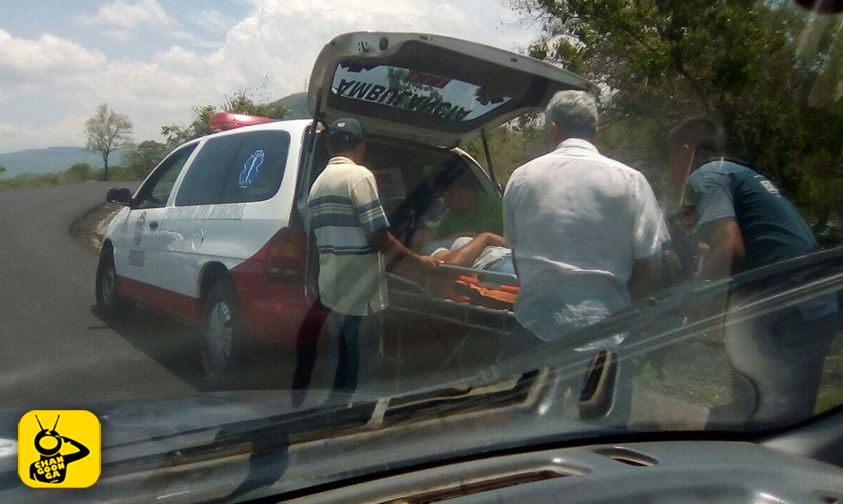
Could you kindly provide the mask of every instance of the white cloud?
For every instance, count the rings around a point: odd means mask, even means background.
[[[206,65],[196,52],[185,49],[177,44],[165,51],[157,52],[153,57],[153,62],[158,63],[161,67],[173,70],[190,71],[194,71],[199,70]]]
[[[234,18],[214,9],[207,9],[199,12],[193,20],[197,24],[210,32],[217,33],[225,33],[233,26],[237,23],[237,19]]]
[[[318,3],[305,0],[264,0],[252,15],[240,22],[229,31],[225,44],[215,55],[216,64],[239,74],[248,82],[261,82],[266,79],[268,86],[282,95],[303,90],[304,81],[310,74],[314,60],[325,43],[342,32],[370,30],[399,31],[424,31],[456,35],[466,38],[475,38],[481,28],[464,12],[449,2],[441,1],[420,2],[412,0],[393,0],[387,3],[358,0],[324,0]]]
[[[194,105],[217,104],[239,88],[263,88],[268,99],[303,90],[318,52],[332,37],[344,32],[364,30],[419,31],[456,36],[512,50],[525,46],[535,35],[507,24],[517,19],[502,5],[502,0],[392,0],[388,3],[359,0],[258,0],[251,14],[229,28],[222,44],[208,42],[168,16],[155,0],[129,2],[121,0],[103,6],[87,23],[102,23],[117,33],[127,33],[149,24],[162,27],[180,43],[143,59],[107,58],[103,53],[86,48],[73,41],[46,34],[36,38],[15,37],[0,29],[0,74],[4,115],[0,124],[0,152],[31,147],[84,144],[82,125],[98,103],[107,102],[117,111],[128,114],[135,123],[135,140],[160,139],[160,125],[188,122]],[[226,20],[210,12],[202,17],[209,27],[222,27]]]
[[[20,80],[28,80],[39,81],[45,78],[45,71],[56,72],[70,72],[93,69],[104,63],[106,58],[102,53],[91,51],[69,40],[46,34],[35,40],[16,38],[0,28],[0,74],[5,82]]]
[[[129,30],[135,30],[145,25],[167,27],[176,25],[175,20],[166,13],[157,0],[142,0],[132,3],[122,0],[118,0],[112,3],[101,6],[96,14],[87,16],[78,16],[76,20],[89,25],[103,25],[109,27],[112,34],[120,33],[118,29]]]
[[[0,125],[0,151],[55,145],[80,145],[84,143],[83,121],[92,114],[97,104],[106,102],[116,110],[129,115],[135,123],[136,139],[160,138],[160,125],[186,121],[192,104],[216,103],[228,89],[209,78],[213,69],[202,56],[177,46],[156,54],[150,61],[122,60],[109,61],[102,53],[87,50],[75,43],[50,35],[44,35],[37,39],[17,38],[0,29],[0,73],[3,77],[3,102],[4,116]]]
[[[79,138],[73,138],[68,135],[69,132],[82,131],[86,117],[72,114],[66,114],[44,125],[35,125],[5,122],[0,122],[0,138],[4,138],[4,144],[0,145],[0,152],[4,152],[21,149],[32,148],[40,148],[54,146],[78,146],[85,145],[80,133]],[[6,141],[11,148],[5,148]]]
[[[194,47],[208,49],[213,49],[218,48],[220,44],[203,38],[185,30],[177,29],[169,32],[172,37],[176,39],[187,43]]]

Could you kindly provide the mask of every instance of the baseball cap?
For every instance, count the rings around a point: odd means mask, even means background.
[[[362,126],[358,120],[351,118],[341,118],[334,121],[329,127],[329,143],[336,145],[354,143],[364,140],[364,131]]]

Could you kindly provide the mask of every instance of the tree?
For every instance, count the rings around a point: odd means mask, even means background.
[[[107,104],[103,103],[97,107],[95,115],[88,119],[85,124],[85,129],[87,136],[87,143],[86,148],[91,151],[101,153],[104,165],[104,180],[108,180],[108,159],[111,153],[127,145],[131,140],[130,136],[133,129],[133,124],[127,115],[117,113],[109,108]]]
[[[0,174],[2,174],[6,172],[7,170],[4,166],[0,165]]]
[[[603,139],[618,158],[651,172],[650,180],[666,178],[653,176],[664,162],[664,135],[674,123],[692,116],[708,116],[723,126],[726,152],[749,162],[779,184],[803,209],[813,209],[821,199],[843,205],[843,106],[839,81],[842,72],[841,44],[834,44],[840,20],[808,15],[790,3],[773,0],[559,0],[511,0],[528,20],[540,22],[544,34],[530,47],[530,55],[560,64],[595,81],[601,89]]]
[[[166,145],[171,149],[187,141],[208,133],[208,127],[211,117],[216,111],[216,107],[212,105],[192,107],[194,117],[190,124],[186,126],[181,126],[174,124],[166,126],[162,126],[161,134],[166,138]]]
[[[266,101],[260,102],[256,99],[245,89],[241,89],[230,96],[225,96],[223,104],[219,107],[220,111],[239,113],[277,119],[285,119],[289,114],[289,109],[278,101]],[[219,110],[215,105],[193,106],[193,119],[187,126],[173,125],[162,126],[162,134],[166,139],[166,143],[169,148],[173,148],[181,143],[208,133],[210,120],[214,113]]]
[[[225,97],[225,101],[221,107],[222,111],[247,114],[275,119],[285,119],[288,115],[290,110],[278,101],[260,103],[255,100],[244,88],[234,93],[234,95]]]
[[[504,186],[514,170],[529,161],[547,152],[546,139],[546,130],[533,118],[526,118],[510,122],[487,133],[488,144],[497,182]],[[468,153],[477,160],[488,170],[485,153],[481,139],[478,138],[465,147]]]
[[[166,155],[168,151],[167,145],[151,140],[147,140],[131,148],[123,158],[128,164],[129,171],[135,178],[142,179],[146,177],[152,170]]]
[[[66,170],[68,177],[72,180],[77,181],[81,181],[88,180],[92,179],[94,175],[94,171],[89,163],[76,163]]]

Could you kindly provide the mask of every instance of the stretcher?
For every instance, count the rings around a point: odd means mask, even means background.
[[[451,365],[461,370],[471,371],[471,366],[464,363],[466,355],[471,356],[477,347],[469,344],[471,340],[480,341],[482,346],[504,348],[506,339],[511,337],[516,323],[512,306],[518,291],[518,278],[514,275],[461,267],[441,265],[433,276],[420,283],[388,273],[390,306],[398,333],[396,343],[396,358],[403,363],[403,346],[408,324],[443,325],[453,344],[450,352],[440,364],[444,366]],[[600,350],[593,354],[586,370],[583,390],[580,394],[580,413],[583,418],[596,418],[606,414],[612,407],[618,365],[615,353],[609,350]],[[496,353],[493,362],[499,362],[502,354]],[[401,381],[400,364],[395,379]],[[486,365],[492,363],[487,360],[482,363]]]
[[[405,347],[410,346],[407,356],[415,354],[421,338],[427,343],[437,342],[442,353],[433,365],[457,371],[470,371],[472,360],[490,364],[499,361],[501,348],[516,324],[512,309],[517,288],[517,279],[514,275],[444,265],[420,283],[392,274],[387,274],[390,302],[389,316],[391,329],[395,335],[393,351],[397,364],[396,378],[400,383],[405,365],[417,365],[417,358],[404,361]],[[477,348],[485,349],[488,354],[484,356],[477,355]]]
[[[518,292],[518,281],[515,275],[455,266],[441,265],[436,274],[428,278],[421,284],[393,274],[388,274],[389,289],[391,304],[396,312],[423,316],[436,321],[455,324],[461,327],[501,334],[508,334],[514,323],[512,308]]]

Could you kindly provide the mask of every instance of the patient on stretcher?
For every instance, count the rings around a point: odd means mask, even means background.
[[[486,232],[473,237],[464,236],[455,239],[435,240],[429,242],[422,247],[422,253],[443,261],[444,265],[459,266],[479,270],[510,274],[515,274],[511,248],[507,247],[503,238],[498,235]]]

